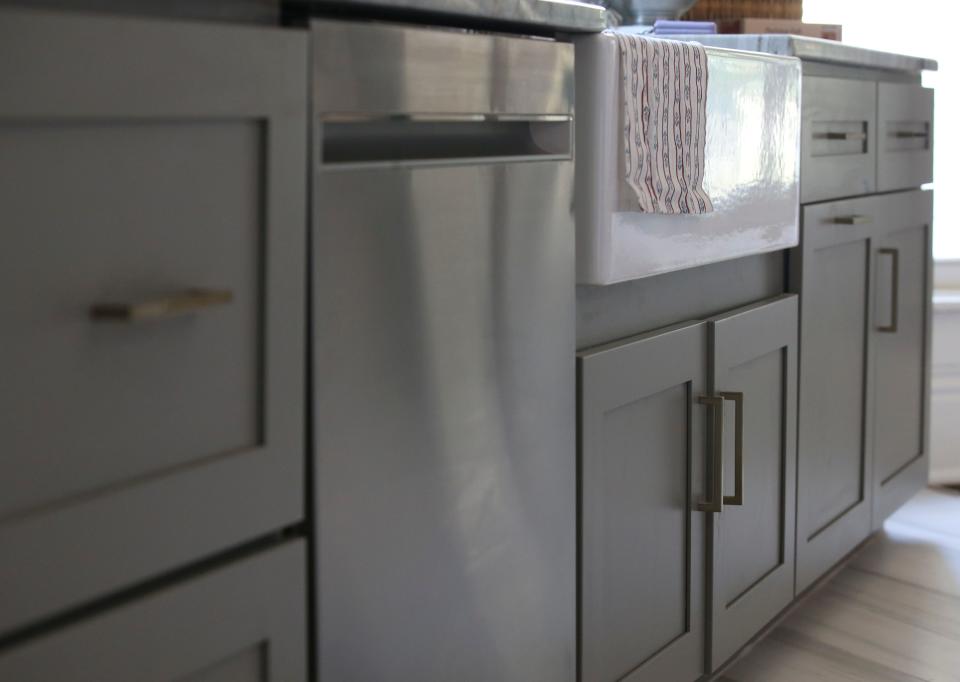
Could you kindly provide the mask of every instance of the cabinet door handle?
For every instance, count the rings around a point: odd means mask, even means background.
[[[723,479],[722,456],[723,434],[723,398],[719,396],[700,396],[697,401],[701,404],[706,405],[711,419],[710,423],[712,434],[709,456],[712,462],[710,494],[697,504],[697,511],[722,513],[723,495]]]
[[[829,219],[833,224],[850,225],[869,224],[873,222],[872,216],[865,215],[853,214],[854,215],[838,216]]]
[[[722,399],[734,402],[735,408],[735,488],[733,496],[723,496],[723,504],[734,506],[743,506],[743,402],[744,394],[740,392],[722,392],[718,394]]]
[[[90,317],[96,321],[109,320],[132,322],[168,318],[198,312],[211,307],[228,304],[233,300],[233,293],[228,290],[200,289],[190,289],[183,292],[157,298],[133,302],[94,303],[90,309]]]
[[[813,133],[813,139],[837,140],[860,141],[865,140],[867,136],[865,132],[822,132],[822,133]]]
[[[879,332],[890,333],[896,333],[898,329],[899,303],[899,249],[895,248],[882,248],[877,250],[879,255],[888,255],[892,257],[892,277],[891,300],[891,319],[889,325],[880,325],[876,328]]]
[[[896,131],[891,135],[895,138],[904,139],[927,138],[929,136],[929,132],[906,131]]]

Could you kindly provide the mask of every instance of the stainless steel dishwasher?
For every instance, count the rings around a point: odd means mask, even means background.
[[[313,23],[313,191],[312,195],[313,425],[317,666],[322,682],[564,682],[575,678],[575,371],[572,120],[573,52],[569,43],[385,24],[317,21]]]

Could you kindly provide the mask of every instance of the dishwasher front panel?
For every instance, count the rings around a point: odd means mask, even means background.
[[[575,679],[575,409],[574,230],[571,212],[573,165],[571,160],[403,167],[320,169],[314,177],[313,275],[314,451],[318,606],[318,668],[322,681],[461,682],[561,682]]]

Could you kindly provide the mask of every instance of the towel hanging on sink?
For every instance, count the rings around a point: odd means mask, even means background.
[[[703,187],[708,72],[706,50],[698,43],[658,39],[635,33],[615,31],[619,48],[622,81],[624,169],[626,181],[635,192],[642,212],[668,214],[701,214],[713,211],[712,202]]]

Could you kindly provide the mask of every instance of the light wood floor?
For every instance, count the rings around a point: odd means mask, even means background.
[[[926,490],[891,517],[880,534],[868,543],[842,570],[822,586],[719,679],[723,682],[960,682],[960,494],[944,490]]]

